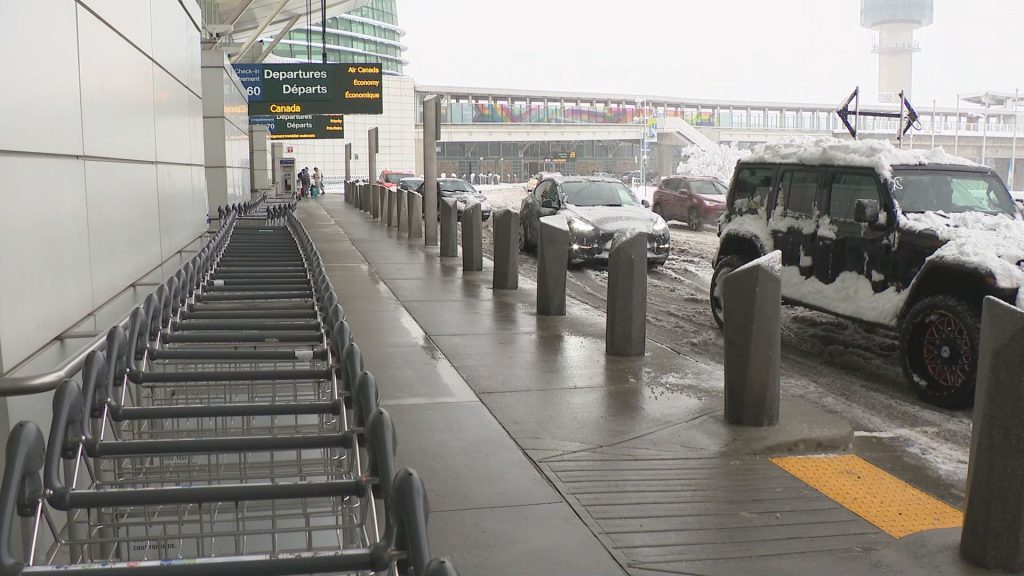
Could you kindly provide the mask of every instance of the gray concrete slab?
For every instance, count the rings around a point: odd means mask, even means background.
[[[426,484],[432,512],[565,502],[530,462],[486,409],[478,402],[407,405],[384,404],[395,421],[398,443],[397,461],[418,471]]]
[[[434,402],[454,402],[477,401],[477,396],[439,350],[434,346],[375,346],[361,344],[364,365],[373,372],[378,386],[382,404],[418,404]]]
[[[430,516],[430,539],[432,551],[445,551],[457,566],[461,574],[499,576],[547,575],[554,576],[612,576],[625,573],[601,544],[564,503],[494,509],[435,513]],[[520,526],[531,527],[525,535]]]

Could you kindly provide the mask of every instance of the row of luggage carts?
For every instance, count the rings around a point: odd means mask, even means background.
[[[360,353],[321,258],[289,204],[261,201],[225,209],[218,229],[204,248],[132,311],[126,323],[108,329],[105,349],[88,354],[79,377],[63,382],[55,392],[48,439],[34,421],[18,422],[9,438],[0,496],[0,568],[1,576],[69,570],[86,575],[197,575],[386,574],[429,576],[456,574],[448,560],[431,559],[427,537],[427,502],[424,484],[414,470],[396,467],[395,431],[389,412],[379,407],[375,379],[363,367]]]

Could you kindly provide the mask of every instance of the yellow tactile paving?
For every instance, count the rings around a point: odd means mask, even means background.
[[[821,456],[779,457],[770,459],[775,464],[892,536],[898,538],[920,531],[938,528],[960,527],[962,523],[962,512],[927,494],[854,455],[828,455]]]

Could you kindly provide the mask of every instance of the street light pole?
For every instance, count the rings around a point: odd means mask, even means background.
[[[955,134],[954,139],[954,155],[958,155],[958,142],[960,125],[961,121],[960,114],[960,97],[957,93],[956,114]]]

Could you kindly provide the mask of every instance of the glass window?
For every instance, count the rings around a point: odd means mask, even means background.
[[[721,196],[724,202],[724,197],[727,193],[726,187],[720,182],[716,180],[690,180],[690,188],[693,193],[703,196]]]
[[[839,174],[833,178],[830,192],[829,213],[831,219],[853,221],[855,217],[855,211],[856,201],[861,199],[879,201],[876,176],[865,174]]]
[[[969,172],[918,170],[897,171],[890,185],[893,195],[904,212],[942,211],[947,213],[978,212],[1015,216],[1014,203],[1000,180],[990,174]]]
[[[781,188],[784,207],[787,213],[806,215],[810,216],[814,214],[819,177],[819,173],[815,171],[801,170],[785,171],[782,177],[782,184]]]
[[[733,184],[733,197],[731,201],[732,209],[741,213],[751,213],[756,212],[766,204],[774,182],[775,168],[741,168]]]
[[[635,206],[640,204],[627,187],[618,182],[586,181],[566,182],[562,184],[562,190],[566,198],[567,203],[578,206]]]
[[[677,178],[666,178],[662,183],[662,188],[668,191],[673,192],[677,192],[681,183],[681,180]]]

